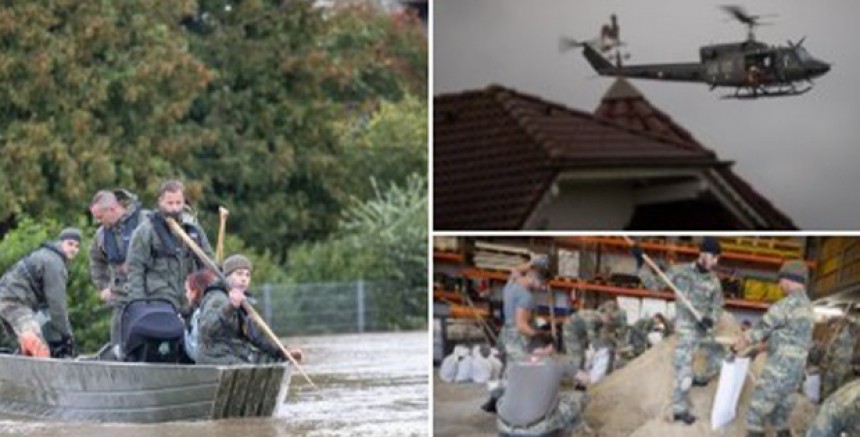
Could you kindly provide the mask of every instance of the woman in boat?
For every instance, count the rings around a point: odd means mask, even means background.
[[[234,255],[225,260],[223,267],[226,283],[219,280],[216,273],[209,268],[190,274],[186,283],[187,298],[196,308],[189,325],[189,333],[186,337],[186,350],[191,358],[201,364],[234,364],[279,361],[284,359],[278,347],[267,340],[242,308],[242,304],[248,297],[248,289],[250,285],[251,265],[248,259],[240,255]],[[293,357],[301,360],[301,351],[293,350]]]

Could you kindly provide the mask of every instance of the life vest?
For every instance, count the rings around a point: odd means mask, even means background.
[[[153,227],[158,237],[162,243],[161,248],[157,249],[153,248],[153,256],[156,258],[163,258],[167,257],[178,258],[184,256],[184,251],[182,246],[177,243],[173,235],[169,230],[164,217],[160,214],[154,212],[149,214],[149,218],[153,224]],[[202,247],[202,235],[196,226],[192,224],[182,224],[180,225],[196,244]]]
[[[115,233],[103,227],[104,249],[107,259],[110,264],[123,264],[126,260],[128,249],[132,235],[139,223],[141,211],[139,205],[135,205],[135,210],[123,223],[123,229],[118,242]]]

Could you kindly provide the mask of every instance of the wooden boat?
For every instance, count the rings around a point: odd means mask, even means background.
[[[274,415],[283,405],[289,386],[292,367],[283,363],[273,364],[228,366],[133,363],[109,361],[45,359],[0,354],[0,416],[41,420],[151,423],[182,420],[201,420],[244,417],[265,417]]]

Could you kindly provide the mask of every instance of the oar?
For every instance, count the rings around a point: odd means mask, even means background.
[[[268,337],[279,349],[284,356],[289,359],[299,372],[318,393],[320,390],[303,370],[295,358],[287,350],[265,322],[247,301],[243,301],[242,306]],[[173,232],[175,234],[180,237],[202,262],[215,271],[219,278],[226,280],[217,266],[187,234],[177,222],[172,217],[167,217],[166,222]]]

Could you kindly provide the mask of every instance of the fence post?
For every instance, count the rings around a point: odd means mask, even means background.
[[[272,311],[271,288],[271,284],[267,283],[263,287],[263,291],[264,319],[271,328],[274,328],[272,318]]]
[[[364,287],[364,283],[363,279],[358,279],[356,286],[357,310],[357,329],[359,333],[363,333],[365,326],[365,314]]]

